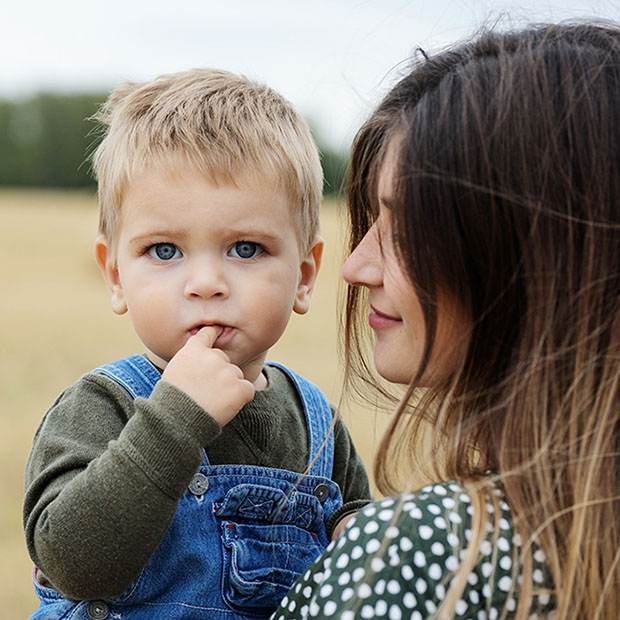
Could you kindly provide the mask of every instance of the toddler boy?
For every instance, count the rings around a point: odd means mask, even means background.
[[[224,619],[268,617],[296,578],[326,546],[338,525],[371,498],[365,469],[340,418],[315,386],[282,365],[265,363],[267,352],[283,333],[292,312],[307,313],[323,250],[318,228],[322,178],[317,151],[305,122],[279,94],[264,86],[220,70],[193,70],[142,84],[129,84],[113,92],[98,117],[108,129],[92,160],[99,184],[100,232],[94,252],[108,288],[114,313],[128,313],[146,352],[94,369],[65,390],[46,414],[37,430],[26,470],[24,525],[41,607],[30,618]]]

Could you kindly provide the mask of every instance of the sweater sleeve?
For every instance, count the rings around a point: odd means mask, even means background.
[[[39,571],[40,580],[72,599],[89,599],[115,596],[125,590],[149,560],[169,526],[179,500],[202,458],[201,449],[222,431],[220,426],[190,398],[172,385],[159,381],[149,399],[133,399],[112,380],[102,375],[88,374],[62,394],[46,414],[36,433],[26,468],[23,519],[28,550]]]
[[[340,487],[343,498],[343,506],[336,511],[331,516],[327,525],[327,533],[330,539],[338,522],[347,515],[357,512],[372,500],[367,472],[364,463],[356,450],[350,434],[338,411],[332,405],[332,412],[337,418],[334,430],[334,437],[335,443],[334,456],[333,479]]]

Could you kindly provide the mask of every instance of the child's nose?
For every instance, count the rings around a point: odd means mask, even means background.
[[[226,298],[229,294],[229,290],[228,285],[221,270],[211,261],[194,261],[188,268],[188,274],[185,286],[185,296],[190,299],[193,298],[208,298],[217,297]]]

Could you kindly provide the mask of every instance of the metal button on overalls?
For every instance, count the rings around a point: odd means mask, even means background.
[[[107,604],[103,601],[93,601],[88,605],[87,612],[88,616],[93,620],[105,620],[109,615],[109,608]]]
[[[321,504],[326,500],[329,495],[329,487],[325,484],[318,484],[313,491],[313,495],[318,498]]]
[[[200,473],[196,473],[192,478],[190,482],[188,487],[190,492],[196,496],[202,496],[209,487],[209,482],[207,476]]]

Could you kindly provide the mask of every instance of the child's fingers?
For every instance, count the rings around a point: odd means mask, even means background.
[[[215,342],[219,336],[224,330],[223,326],[217,325],[209,325],[201,328],[193,337],[196,341],[203,345],[207,348],[212,348]]]

